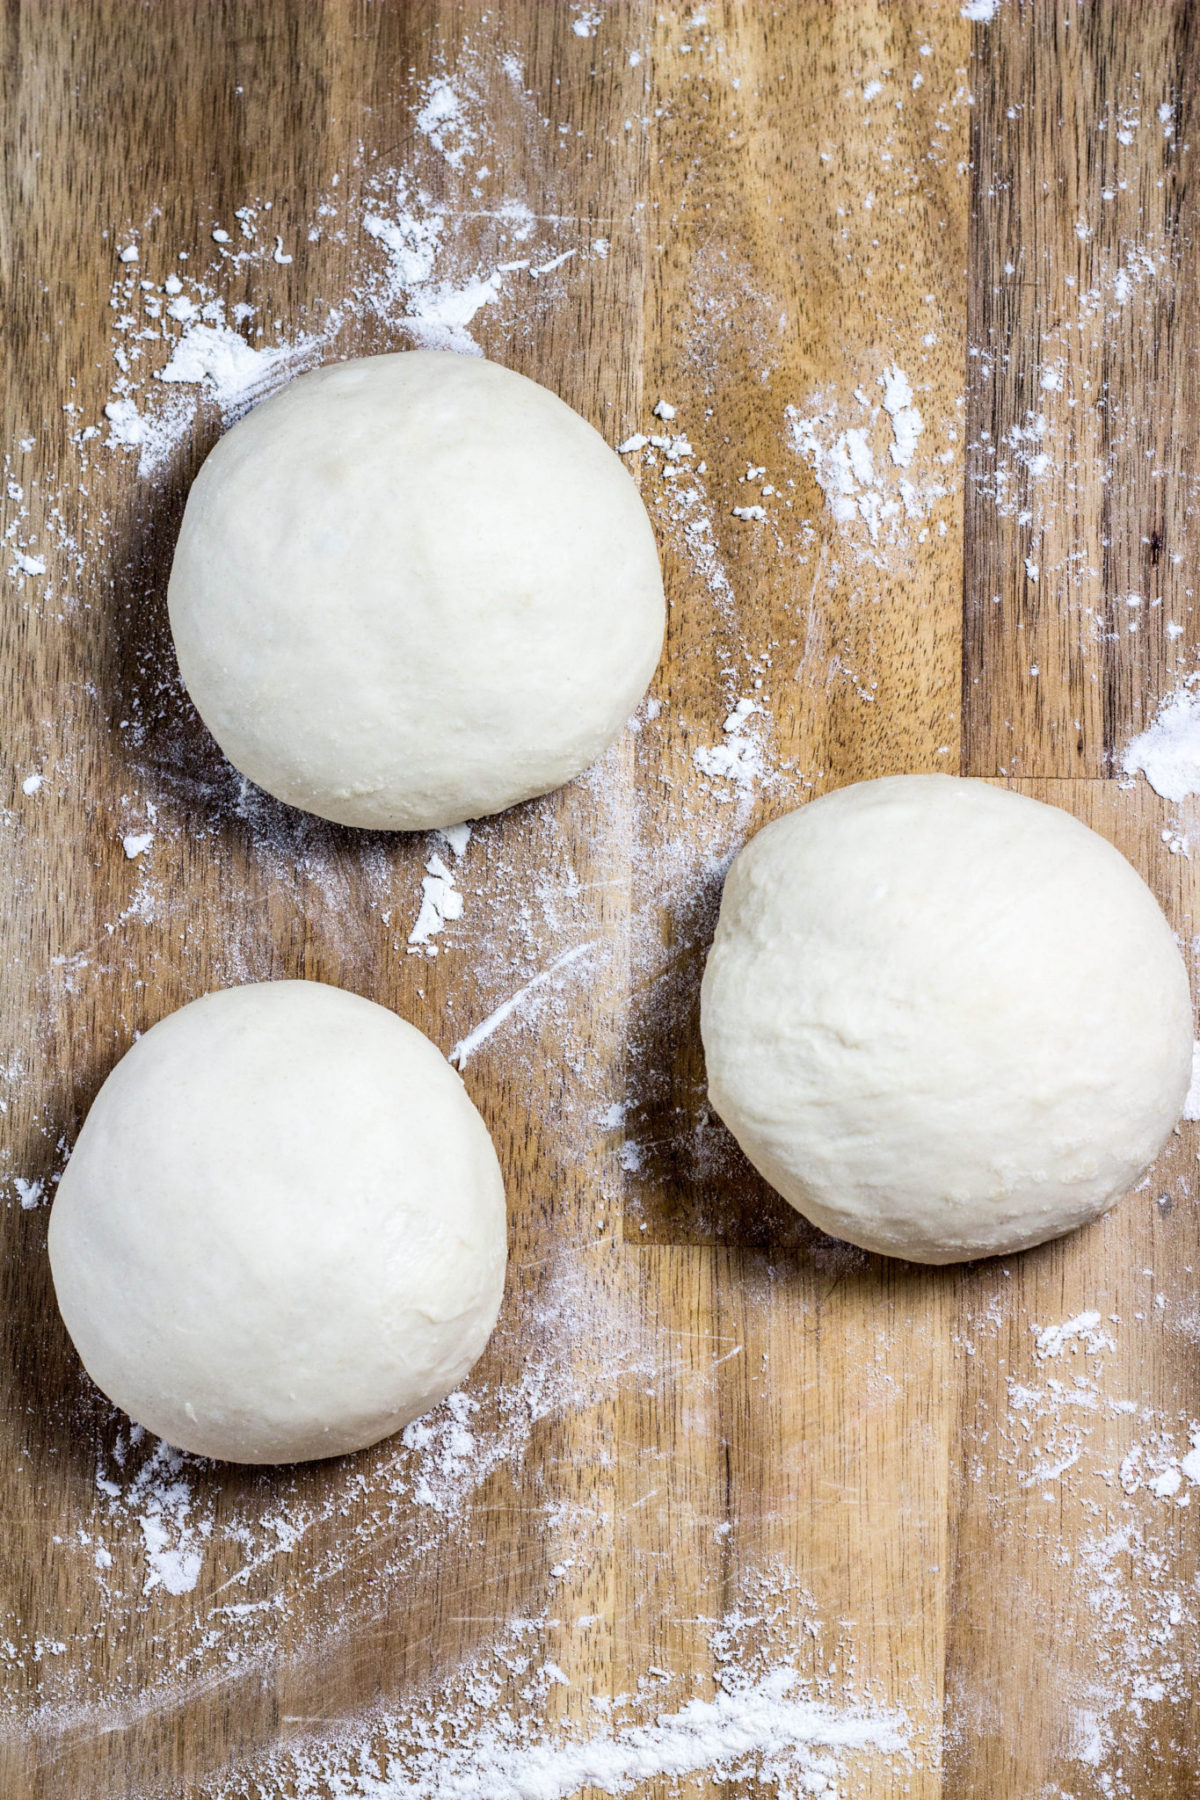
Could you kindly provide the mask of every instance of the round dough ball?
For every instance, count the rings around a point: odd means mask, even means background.
[[[703,983],[701,1022],[712,1102],[752,1162],[791,1204],[826,1231],[870,1250],[932,1264],[1012,1252],[1057,1236],[1103,1213],[1157,1155],[1179,1114],[1190,1081],[1193,1020],[1181,954],[1152,894],[1118,851],[1064,811],[975,780],[927,774],[874,780],[829,794],[770,824],[749,843],[731,867]]]
[[[187,1005],[150,1029],[111,1072],[90,1111],[58,1190],[50,1221],[49,1250],[59,1306],[82,1360],[99,1387],[138,1422],[184,1450],[248,1464],[329,1457],[362,1448],[400,1429],[452,1391],[479,1358],[495,1323],[505,1279],[506,1221],[502,1179],[489,1135],[457,1075],[423,1034],[380,1005],[319,982],[283,981],[219,991]]]
[[[596,431],[549,390],[494,363],[453,353],[417,351],[342,362],[304,374],[233,427],[208,456],[189,495],[170,579],[169,611],[182,677],[202,718],[233,765],[277,798],[346,825],[403,830],[443,827],[497,811],[566,783],[606,749],[641,699],[660,657],[666,613],[654,534],[632,478]]]

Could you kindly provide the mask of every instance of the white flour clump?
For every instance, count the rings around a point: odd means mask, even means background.
[[[371,301],[375,310],[386,317],[401,311],[411,336],[423,347],[479,355],[481,351],[467,329],[482,309],[496,300],[501,292],[503,267],[463,279],[438,279],[435,273],[438,248],[445,228],[445,219],[422,198],[415,198],[403,177],[396,178],[391,219],[374,212],[364,215],[363,230],[387,252],[389,266],[383,283]]]
[[[285,345],[255,350],[230,326],[220,323],[193,325],[178,342],[167,364],[156,373],[156,379],[166,383],[198,384],[207,380],[216,392],[224,413],[231,414],[258,396],[311,347],[302,337]]]
[[[714,746],[700,746],[693,753],[693,761],[701,773],[712,779],[729,781],[743,791],[755,789],[764,779],[767,773],[760,737],[749,724],[755,715],[764,715],[764,708],[754,698],[742,697],[723,722],[724,741]]]
[[[1193,1048],[1192,1076],[1190,1086],[1183,1105],[1182,1118],[1190,1123],[1200,1121],[1200,1041],[1196,1041]]]
[[[463,823],[441,828],[437,834],[445,841],[457,860],[461,860],[465,853],[472,834],[472,824]]]
[[[1177,803],[1200,792],[1200,692],[1196,689],[1200,677],[1191,676],[1161,704],[1155,719],[1148,729],[1131,740],[1123,754],[1121,768],[1130,776],[1142,771],[1153,790],[1165,798]]]
[[[155,1446],[127,1484],[101,1470],[97,1473],[97,1487],[110,1503],[110,1517],[129,1516],[136,1522],[142,1536],[147,1572],[142,1591],[149,1594],[157,1585],[176,1595],[195,1589],[204,1561],[205,1547],[214,1530],[211,1514],[193,1518],[196,1501],[189,1478],[193,1471],[203,1470],[204,1463],[151,1436],[135,1424],[118,1435],[113,1454],[119,1469],[146,1443]],[[111,1564],[111,1552],[103,1552]],[[97,1566],[108,1566],[102,1559]]]
[[[467,123],[463,102],[447,78],[443,76],[434,79],[429,85],[424,103],[416,115],[416,127],[439,152],[448,165],[457,172],[475,143],[475,135]]]
[[[1036,1337],[1036,1353],[1038,1360],[1058,1357],[1067,1349],[1085,1348],[1090,1355],[1101,1350],[1111,1350],[1115,1348],[1111,1338],[1101,1329],[1101,1316],[1098,1311],[1088,1310],[1061,1324],[1038,1330]]]
[[[908,375],[894,362],[876,377],[876,386],[884,389],[880,405],[861,384],[852,391],[858,412],[854,422],[847,422],[845,407],[831,394],[815,394],[804,409],[789,405],[784,411],[790,445],[807,461],[836,523],[846,531],[859,559],[884,568],[883,549],[887,544],[902,549],[928,532],[925,522],[938,502],[952,491],[940,474],[934,473],[919,481],[908,475],[924,426]],[[952,446],[934,460],[945,469],[955,460]]]
[[[407,939],[411,954],[418,954],[423,947],[427,955],[438,955],[438,947],[429,941],[442,930],[446,924],[462,917],[465,898],[455,886],[455,875],[441,856],[434,853],[426,863],[426,873],[422,881],[422,896],[417,920]],[[473,829],[468,822],[439,830],[434,835],[445,843],[457,861],[462,861]]]
[[[440,856],[434,854],[426,864],[426,874],[422,881],[422,897],[418,918],[408,937],[409,947],[415,951],[425,946],[428,954],[437,955],[438,947],[429,941],[442,931],[446,924],[462,917],[464,906],[463,894],[454,886],[455,876]]]
[[[883,405],[892,422],[893,439],[889,449],[890,458],[897,466],[906,467],[911,463],[923,425],[921,414],[912,404],[913,394],[907,375],[894,365],[879,378],[884,390]]]

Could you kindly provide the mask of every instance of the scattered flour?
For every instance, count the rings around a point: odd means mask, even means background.
[[[701,1774],[721,1783],[754,1779],[763,1793],[790,1787],[795,1779],[817,1774],[822,1786],[806,1783],[809,1792],[837,1796],[829,1775],[830,1761],[820,1752],[871,1749],[896,1753],[906,1745],[898,1716],[844,1713],[795,1696],[795,1672],[783,1668],[743,1688],[722,1688],[713,1700],[690,1700],[674,1713],[660,1713],[652,1724],[634,1724],[577,1740],[534,1738],[510,1717],[483,1730],[466,1747],[447,1741],[419,1757],[415,1772],[408,1758],[387,1764],[380,1780],[371,1778],[358,1789],[366,1800],[435,1800],[451,1791],[460,1800],[566,1800],[586,1788],[621,1796],[655,1779],[681,1780]]]
[[[142,478],[158,476],[193,429],[197,403],[178,390],[200,388],[228,425],[282,383],[337,352],[348,323],[363,309],[422,347],[481,354],[470,325],[522,274],[545,276],[577,258],[604,258],[609,240],[584,236],[573,219],[536,214],[523,195],[509,195],[481,216],[478,204],[457,194],[435,201],[410,167],[373,171],[354,205],[328,196],[317,204],[306,237],[317,242],[325,232],[362,236],[384,259],[365,267],[354,289],[326,309],[319,322],[270,342],[252,304],[228,305],[222,293],[223,272],[184,274],[178,262],[162,281],[143,274],[157,259],[149,228],[137,270],[120,263],[112,294],[117,382],[103,409],[107,447],[137,450]],[[476,78],[469,71],[455,83],[440,75],[427,83],[415,115],[416,128],[455,180],[460,177],[471,193],[464,165],[473,153],[486,117]],[[222,261],[252,268],[290,262],[278,234],[258,238],[257,220],[267,203],[256,202],[237,209],[243,240],[235,248],[227,232],[217,239]],[[514,259],[510,250],[547,231],[552,241],[567,232],[578,241],[533,265],[530,256]],[[483,215],[491,222],[494,248],[489,256],[468,243],[473,222]],[[45,573],[38,559],[21,552],[16,565],[26,573]],[[95,425],[79,430],[81,445],[100,434]]]
[[[729,574],[721,551],[704,479],[707,466],[704,460],[696,461],[696,452],[685,431],[664,433],[636,431],[617,442],[618,454],[642,454],[640,466],[647,481],[658,479],[657,489],[645,497],[667,541],[675,544],[691,568],[702,578],[726,627],[732,627],[736,618],[736,602]],[[677,416],[677,406],[660,397],[652,410],[653,416],[669,425]]]
[[[510,1019],[528,1009],[535,998],[544,993],[565,969],[602,949],[602,940],[595,939],[565,951],[544,970],[534,976],[498,1006],[479,1024],[453,1047],[448,1060],[461,1070],[479,1047]]]
[[[1030,371],[1034,402],[998,436],[982,425],[969,448],[969,479],[973,493],[990,501],[1000,516],[1017,522],[1021,557],[1034,579],[1055,580],[1066,594],[1078,595],[1084,647],[1110,637],[1114,629],[1113,607],[1097,546],[1083,525],[1085,510],[1074,505],[1074,496],[1120,480],[1134,436],[1125,417],[1115,429],[1105,401],[1108,361],[1115,335],[1126,341],[1156,341],[1158,308],[1169,303],[1177,254],[1169,240],[1131,241],[1127,230],[1110,243],[1096,235],[1091,221],[1082,218],[1075,229],[1087,246],[1088,285],[1066,276],[1061,301],[1046,308],[1039,324],[1039,364]],[[986,388],[1015,353],[1003,332],[996,338],[967,346],[972,383]],[[1096,128],[1123,145],[1132,142],[1130,114],[1119,105],[1096,120]],[[1137,187],[1136,172],[1128,166],[1117,187],[1102,189],[1101,202],[1115,200],[1120,189]],[[1126,619],[1117,628],[1139,630],[1138,620]],[[1018,266],[1010,262],[1005,273],[1017,278]],[[986,401],[979,408],[980,419],[989,416]]]
[[[490,1647],[416,1705],[402,1711],[384,1709],[331,1741],[294,1743],[248,1765],[214,1800],[233,1800],[248,1779],[259,1793],[288,1791],[305,1800],[335,1792],[349,1800],[568,1800],[584,1791],[619,1796],[639,1792],[649,1782],[676,1784],[699,1776],[716,1785],[753,1783],[755,1793],[793,1800],[805,1795],[838,1800],[860,1790],[844,1785],[866,1758],[900,1759],[911,1751],[911,1726],[903,1712],[832,1693],[833,1683],[805,1680],[782,1650],[750,1645],[749,1632],[763,1624],[761,1600],[754,1610],[741,1606],[712,1624],[710,1669],[686,1679],[658,1665],[639,1679],[637,1693],[591,1700],[592,1720],[569,1722],[555,1706],[555,1694],[573,1688],[568,1674],[541,1649],[549,1618],[515,1619]],[[520,1706],[498,1703],[498,1693],[516,1671],[525,1676]],[[821,1630],[810,1618],[776,1635],[804,1637]],[[686,1692],[702,1682],[709,1693]],[[586,1615],[581,1626],[600,1622]]]
[[[981,1409],[978,1430],[990,1444],[989,1493],[1000,1494],[996,1470],[1007,1465],[1013,1485],[1026,1496],[1025,1509],[1014,1506],[1011,1487],[1003,1504],[987,1503],[993,1530],[997,1594],[1025,1592],[1028,1538],[1048,1533],[1052,1563],[1039,1578],[1043,1594],[1053,1590],[1054,1630],[1061,1635],[1052,1673],[1055,1706],[1076,1720],[1071,1753],[1075,1761],[1102,1772],[1095,1791],[1110,1800],[1139,1800],[1144,1789],[1131,1783],[1127,1759],[1136,1765],[1185,1715],[1193,1694],[1192,1670],[1200,1650],[1200,1599],[1194,1582],[1179,1569],[1172,1519],[1200,1499],[1200,1423],[1183,1412],[1171,1414],[1116,1388],[1126,1364],[1112,1354],[1121,1321],[1092,1307],[1054,1326],[1031,1328],[1029,1366],[1020,1357],[1007,1377],[1007,1410]],[[1002,1333],[1007,1314],[994,1300],[983,1324],[993,1335]],[[1146,1303],[1155,1317],[1166,1318],[1166,1297],[1149,1289]],[[999,1338],[990,1354],[1004,1365]],[[973,1429],[966,1431],[969,1469]]]

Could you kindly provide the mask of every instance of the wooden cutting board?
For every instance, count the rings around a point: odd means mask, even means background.
[[[1141,869],[1192,955],[1196,813],[1119,774],[1124,748],[1194,664],[1196,559],[1195,11],[1183,3],[637,5],[14,0],[4,14],[3,387],[6,514],[3,951],[3,1378],[0,1382],[0,1789],[6,1800],[282,1794],[500,1793],[548,1754],[559,1784],[643,1764],[642,1794],[666,1794],[672,1748],[693,1744],[685,1793],[835,1792],[881,1800],[1194,1795],[1200,1607],[1189,1433],[1199,1416],[1195,1131],[1185,1125],[1141,1188],[1093,1228],[1019,1258],[933,1272],[850,1252],[811,1231],[750,1172],[705,1104],[697,989],[726,862],[756,826],[819,791],[885,772],[943,770],[1008,782],[1084,817]],[[186,488],[225,418],[313,360],[463,338],[558,391],[626,452],[659,531],[670,603],[667,651],[648,706],[601,767],[557,795],[477,825],[467,846],[341,831],[274,805],[227,769],[181,695],[165,620],[165,581]],[[56,1316],[44,1249],[52,1185],[96,1088],[139,1030],[210,987],[287,975],[337,982],[394,1007],[451,1050],[494,1133],[509,1185],[513,1271],[499,1333],[463,1397],[411,1439],[332,1464],[262,1473],[194,1462],[140,1437],[87,1384]],[[787,1668],[826,1722],[788,1790],[763,1761]],[[464,905],[426,945],[408,943],[435,854]]]

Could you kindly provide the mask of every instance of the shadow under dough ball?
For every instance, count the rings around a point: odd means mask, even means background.
[[[740,853],[729,873],[702,986],[701,1023],[712,1103],[756,1168],[804,1215],[835,1236],[880,1253],[934,1264],[1016,1251],[1065,1233],[1103,1213],[1156,1157],[1179,1115],[1190,1081],[1193,1038],[1187,976],[1173,934],[1149,889],[1117,849],[1066,812],[980,781],[927,774],[879,779],[833,792],[766,826]]]
[[[349,826],[406,830],[444,827],[501,810],[570,781],[609,746],[641,699],[661,654],[665,614],[660,566],[649,520],[631,476],[597,432],[557,396],[521,375],[476,357],[420,350],[347,361],[302,375],[235,425],[205,460],[188,497],[169,584],[169,615],[183,681],[207,727],[237,769],[284,802]]]
[[[400,1429],[456,1388],[481,1354],[495,1323],[505,1282],[506,1218],[503,1182],[490,1136],[459,1078],[424,1034],[375,1002],[317,982],[284,980],[215,992],[166,1017],[140,1038],[112,1071],[88,1114],[56,1195],[48,1232],[52,1272],[63,1320],[91,1377],[133,1419],[186,1451],[247,1463],[290,1462],[356,1451]]]

